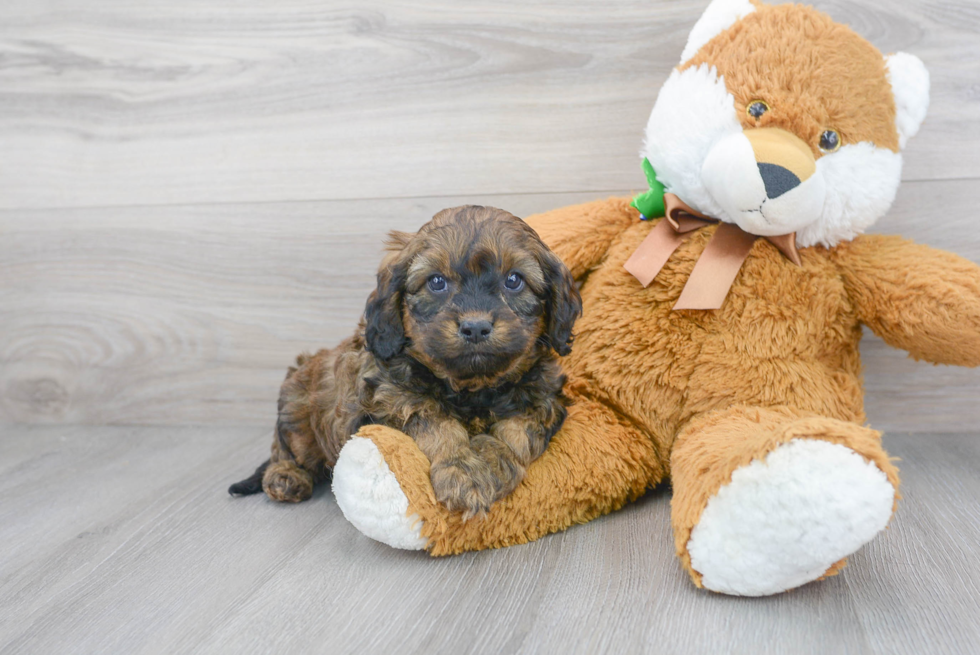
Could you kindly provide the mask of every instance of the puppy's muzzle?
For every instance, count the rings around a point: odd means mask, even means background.
[[[480,318],[482,319],[467,319],[460,322],[459,329],[459,333],[462,338],[469,343],[474,344],[478,344],[487,341],[490,337],[493,331],[493,324],[491,320]]]

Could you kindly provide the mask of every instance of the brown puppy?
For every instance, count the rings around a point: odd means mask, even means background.
[[[264,490],[273,500],[298,502],[310,498],[315,483],[328,477],[343,444],[365,424],[384,424],[411,435],[431,462],[431,480],[438,500],[468,517],[486,512],[492,503],[510,493],[524,477],[525,467],[540,455],[565,418],[568,401],[561,391],[564,380],[556,357],[570,352],[573,324],[581,312],[581,300],[569,271],[522,220],[500,209],[470,206],[442,210],[416,234],[393,232],[357,333],[334,349],[300,356],[281,387],[272,457],[249,478],[230,487],[229,493],[243,495]]]

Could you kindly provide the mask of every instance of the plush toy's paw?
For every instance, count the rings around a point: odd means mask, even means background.
[[[733,471],[731,482],[723,487],[710,499],[691,535],[687,546],[693,569],[700,574],[702,586],[717,592],[748,596],[766,595],[791,589],[830,573],[834,564],[859,549],[887,525],[894,506],[896,490],[877,466],[845,446],[812,439],[795,439],[771,451],[764,461],[755,460]]]
[[[427,540],[421,536],[422,522],[417,514],[408,515],[408,500],[377,446],[370,439],[356,436],[350,439],[341,450],[333,470],[333,491],[337,502],[347,520],[366,536],[396,548],[412,550],[420,550],[425,548]]]

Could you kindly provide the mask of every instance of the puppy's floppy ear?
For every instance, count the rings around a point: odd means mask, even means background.
[[[564,356],[570,354],[573,337],[572,331],[575,322],[582,314],[582,303],[580,293],[570,272],[563,262],[542,243],[540,259],[545,278],[550,290],[547,306],[547,316],[546,335],[551,346],[559,355]]]
[[[386,241],[386,248],[389,252],[382,261],[377,276],[377,287],[369,296],[365,309],[365,335],[366,349],[382,360],[389,360],[403,350],[406,340],[402,316],[402,298],[409,264],[411,259],[410,244],[413,235],[393,230]]]

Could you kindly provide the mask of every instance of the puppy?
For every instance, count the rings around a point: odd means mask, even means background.
[[[517,488],[529,463],[539,456],[565,420],[567,404],[558,357],[570,353],[573,324],[581,313],[581,299],[569,271],[525,222],[505,211],[488,207],[466,206],[443,210],[415,234],[391,232],[377,279],[356,334],[335,348],[300,356],[281,387],[271,458],[249,478],[229,487],[233,496],[265,491],[273,500],[297,502],[310,498],[316,483],[327,478],[344,443],[364,425],[381,423],[411,435],[431,463],[431,480],[437,499],[451,510],[463,511],[465,519],[485,513],[493,503]]]

